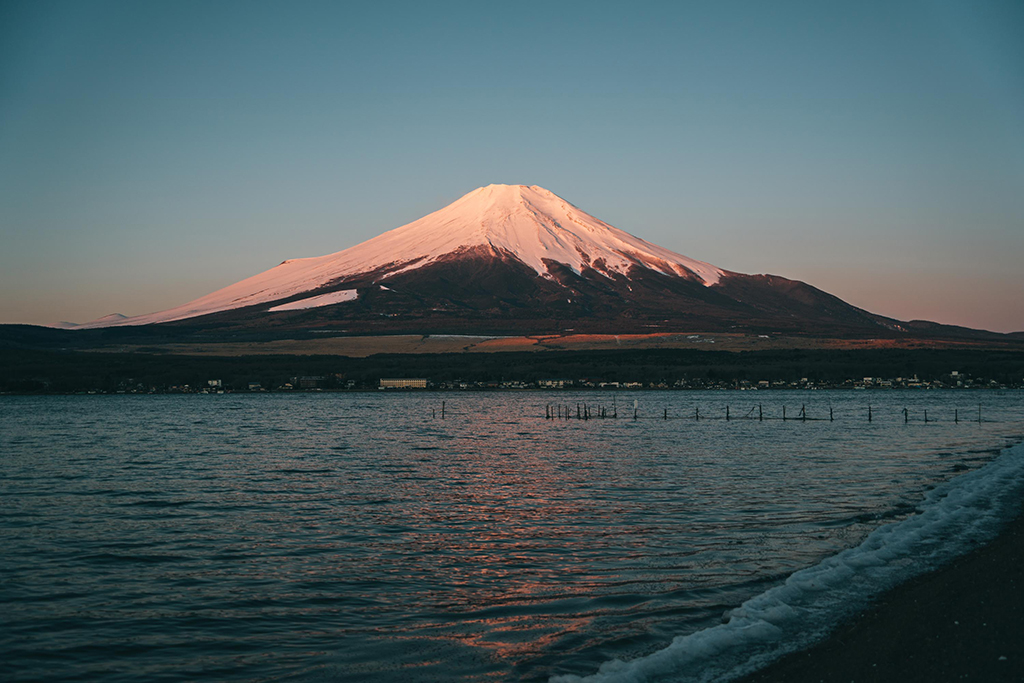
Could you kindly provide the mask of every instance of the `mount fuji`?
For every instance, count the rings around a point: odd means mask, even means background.
[[[518,185],[490,185],[476,189],[436,212],[347,249],[325,256],[288,260],[271,269],[180,306],[160,312],[129,317],[113,314],[76,327],[80,329],[168,324],[198,326],[203,328],[299,330],[343,326],[347,332],[362,333],[504,331],[536,333],[567,330],[614,333],[698,330],[711,331],[769,331],[823,335],[860,334],[870,331],[900,333],[901,323],[859,309],[805,283],[774,276],[737,274],[663,248],[605,223],[542,187]]]

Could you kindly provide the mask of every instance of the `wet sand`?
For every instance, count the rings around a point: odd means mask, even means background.
[[[894,682],[898,683],[960,681],[999,682],[1024,681],[1024,514],[1008,525],[999,537],[935,572],[917,578],[885,594],[874,606],[839,627],[829,639],[807,650],[788,655],[767,668],[739,680],[743,683],[849,683]]]

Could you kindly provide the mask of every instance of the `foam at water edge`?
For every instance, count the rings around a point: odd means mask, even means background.
[[[876,529],[859,545],[790,576],[785,583],[756,596],[726,615],[727,621],[721,625],[674,639],[667,648],[634,661],[613,660],[602,665],[597,673],[584,677],[569,675],[552,677],[551,683],[649,683],[671,674],[671,680],[699,683],[734,679],[757,669],[784,654],[805,647],[827,634],[839,619],[865,606],[874,596],[916,575],[921,574],[994,537],[1009,515],[1017,511],[1024,482],[1024,444],[1016,444],[983,467],[950,480],[930,491],[914,516]]]

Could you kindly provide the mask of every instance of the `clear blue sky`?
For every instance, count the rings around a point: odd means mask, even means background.
[[[85,321],[109,313],[141,314],[177,305],[292,258],[336,252],[441,207],[478,186],[494,182],[542,185],[609,223],[684,254],[739,272],[768,272],[802,280],[875,312],[1006,331],[1024,330],[1024,2],[699,2],[623,3],[61,2],[4,0],[0,13],[0,322]]]

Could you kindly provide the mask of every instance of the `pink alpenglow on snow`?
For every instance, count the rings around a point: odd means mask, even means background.
[[[271,269],[183,305],[161,312],[125,318],[105,317],[80,326],[84,328],[169,322],[238,308],[271,303],[338,284],[357,275],[372,273],[379,280],[422,267],[463,252],[487,250],[494,254],[519,260],[547,279],[555,279],[549,274],[548,262],[562,263],[578,274],[587,267],[608,277],[626,276],[632,268],[641,267],[672,276],[692,279],[706,286],[715,285],[726,271],[648,242],[597,219],[542,187],[518,185],[490,185],[474,190],[449,205],[422,218],[343,251],[318,257],[289,260]],[[267,308],[268,312],[280,312],[350,301],[357,295],[349,288]]]
[[[306,309],[320,307],[357,299],[358,291],[354,289],[349,289],[306,298],[272,307],[267,310],[270,312],[274,312]]]

